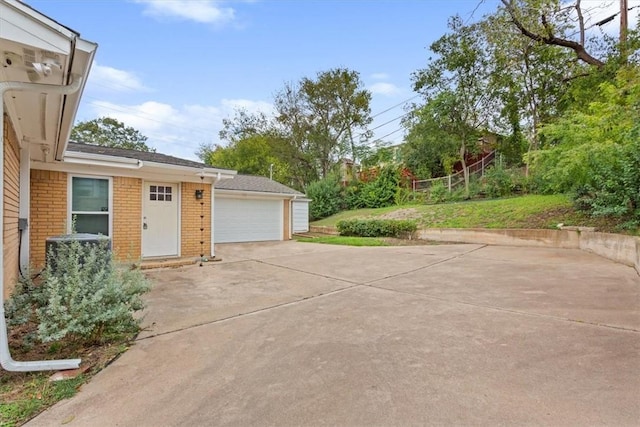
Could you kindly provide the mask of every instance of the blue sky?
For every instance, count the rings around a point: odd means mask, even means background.
[[[402,140],[398,117],[404,113],[401,104],[415,95],[411,88],[411,73],[426,66],[429,55],[428,46],[446,32],[447,19],[455,13],[472,22],[495,10],[498,0],[243,0],[229,1],[197,0],[25,0],[30,6],[80,33],[83,38],[100,44],[76,120],[88,120],[102,116],[110,116],[138,129],[149,138],[147,143],[159,152],[196,160],[195,153],[201,143],[219,143],[218,134],[224,118],[232,116],[235,108],[270,112],[274,93],[283,88],[285,82],[293,82],[336,67],[345,67],[358,72],[365,86],[373,95],[371,106],[376,137],[394,143]],[[586,5],[616,7],[618,1],[582,0]],[[603,9],[598,15],[609,13]]]

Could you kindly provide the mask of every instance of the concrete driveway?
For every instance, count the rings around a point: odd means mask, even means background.
[[[640,280],[635,270],[582,251],[465,245],[453,245],[362,248],[284,242],[276,243],[217,245],[217,251],[224,261],[179,269],[154,271],[150,275],[155,284],[149,296],[145,328],[135,346],[84,386],[75,398],[62,402],[28,423],[32,426],[71,425],[127,426],[292,425],[577,425],[637,425],[640,415]]]

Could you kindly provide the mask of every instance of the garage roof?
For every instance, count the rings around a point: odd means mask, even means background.
[[[215,183],[215,189],[224,190],[243,191],[252,192],[273,193],[291,195],[298,195],[302,196],[303,194],[291,188],[265,177],[260,176],[242,175],[237,175],[230,179],[222,180]]]

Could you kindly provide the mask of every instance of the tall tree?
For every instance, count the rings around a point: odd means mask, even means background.
[[[437,108],[429,119],[434,120],[440,130],[456,140],[458,148],[458,156],[464,172],[465,192],[469,192],[469,175],[466,163],[466,153],[477,149],[478,138],[482,132],[487,130],[492,116],[496,110],[496,106],[492,104],[493,100],[487,90],[489,62],[486,54],[484,34],[477,25],[466,26],[458,15],[450,19],[448,24],[450,31],[432,44],[429,49],[437,56],[431,59],[427,67],[413,74],[414,89],[423,95],[427,103],[437,102]]]
[[[155,152],[155,149],[148,146],[146,142],[148,138],[139,131],[132,127],[125,126],[125,124],[115,119],[108,117],[104,117],[80,122],[73,127],[70,138],[75,141],[85,143],[110,147],[130,149],[140,151]]]
[[[332,168],[342,156],[350,156],[354,161],[361,144],[360,138],[370,136],[370,132],[365,129],[371,123],[370,110],[371,93],[364,88],[357,72],[341,68],[336,69],[318,73],[316,80],[304,77],[297,85],[287,84],[283,90],[276,95],[275,103],[277,112],[277,119],[291,143],[298,151],[310,155],[306,160],[312,162],[321,177],[326,177]]]
[[[357,72],[342,68],[338,68],[318,73],[315,79],[303,78],[297,83],[288,83],[276,94],[274,99],[275,117],[269,118],[262,114],[251,114],[239,110],[233,118],[224,121],[224,128],[220,133],[220,138],[230,143],[230,148],[235,149],[234,143],[258,135],[267,142],[275,159],[274,164],[281,164],[288,175],[287,184],[302,190],[308,184],[328,175],[336,166],[342,158],[348,156],[355,160],[364,153],[364,139],[370,137],[371,132],[366,129],[371,122],[370,107],[371,93],[364,88]],[[205,159],[218,148],[214,146],[202,146],[198,153],[201,158]]]
[[[499,148],[503,154],[511,153],[511,162],[522,162],[522,142],[525,138],[530,150],[536,150],[539,144],[538,132],[541,124],[546,122],[559,113],[559,102],[566,90],[568,85],[566,78],[573,73],[575,62],[569,52],[559,47],[540,44],[522,35],[517,28],[511,25],[509,14],[502,9],[484,19],[480,24],[487,38],[487,49],[490,56],[490,84],[488,89],[499,102],[500,108],[500,115],[496,117],[499,121],[493,124],[501,134],[509,136],[503,140],[508,143]]]

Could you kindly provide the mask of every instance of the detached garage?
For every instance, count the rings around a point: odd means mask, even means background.
[[[214,243],[221,243],[265,241],[290,240],[293,231],[294,217],[292,217],[292,204],[295,199],[301,199],[305,196],[299,192],[265,177],[242,175],[237,175],[232,179],[220,180],[215,184],[214,197]],[[304,220],[299,211],[295,223],[297,228],[304,228],[305,219],[308,229],[308,214]]]

